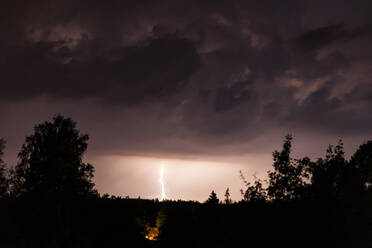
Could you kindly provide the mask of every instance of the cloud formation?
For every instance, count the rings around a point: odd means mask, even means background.
[[[167,152],[176,154],[227,153],[238,150],[263,136],[278,132],[299,130],[307,135],[318,132],[333,135],[367,137],[372,133],[369,107],[372,103],[371,62],[372,58],[371,37],[370,1],[327,1],[259,1],[126,1],[55,1],[31,3],[20,1],[8,1],[1,10],[1,29],[3,33],[0,43],[1,90],[0,99],[4,106],[20,106],[27,103],[30,107],[48,109],[40,112],[40,120],[56,112],[77,117],[97,139],[97,151],[102,149],[117,153],[145,153]],[[0,109],[0,116],[4,121],[11,120],[9,107]],[[13,127],[2,125],[4,132]]]

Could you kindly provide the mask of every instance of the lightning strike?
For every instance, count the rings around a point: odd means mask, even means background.
[[[161,187],[161,193],[160,200],[162,201],[167,197],[165,192],[165,188],[163,180],[164,176],[164,165],[161,165],[160,172],[159,183],[160,181]]]

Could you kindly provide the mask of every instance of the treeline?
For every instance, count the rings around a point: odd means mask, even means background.
[[[292,140],[292,135],[286,135],[282,150],[273,152],[273,170],[268,171],[267,179],[260,179],[256,177],[254,183],[247,181],[241,170],[239,175],[247,188],[241,190],[242,202],[259,203],[285,202],[306,201],[340,201],[355,200],[367,193],[372,192],[372,141],[368,141],[359,147],[350,160],[346,160],[342,140],[339,140],[337,146],[329,145],[325,157],[312,161],[309,157],[299,158],[295,158],[291,157]],[[232,204],[228,187],[227,187],[223,202],[219,199],[213,190],[205,203],[210,204]]]
[[[83,162],[83,156],[88,146],[88,136],[79,132],[74,121],[62,116],[55,116],[51,122],[45,122],[35,126],[33,134],[27,137],[18,155],[18,163],[10,169],[2,160],[5,143],[4,139],[0,141],[0,209],[2,223],[0,227],[0,247],[152,247],[270,247],[275,246],[298,247],[372,247],[372,194],[370,186],[372,182],[372,142],[369,141],[361,145],[349,160],[345,158],[342,142],[328,148],[325,157],[314,161],[309,158],[291,158],[292,135],[286,135],[281,151],[273,151],[273,169],[269,171],[267,180],[257,179],[252,183],[247,181],[241,172],[241,177],[246,186],[242,191],[242,201],[232,202],[228,188],[222,202],[213,191],[205,203],[194,202],[130,199],[106,195],[100,196],[93,184],[94,169],[92,165]]]
[[[250,202],[271,202],[275,201],[284,202],[313,200],[318,201],[354,200],[371,191],[372,181],[372,141],[368,141],[360,146],[349,161],[345,157],[343,144],[340,139],[336,146],[330,145],[326,151],[325,158],[320,158],[313,162],[309,157],[299,158],[291,158],[292,139],[292,135],[286,135],[282,150],[273,152],[273,170],[268,171],[268,180],[256,179],[254,183],[250,183],[245,178],[241,171],[240,173],[241,177],[247,188],[241,191],[243,197],[243,201]],[[225,195],[228,196],[228,188]],[[225,201],[229,202],[227,197]]]

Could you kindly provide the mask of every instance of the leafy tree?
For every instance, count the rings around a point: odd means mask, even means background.
[[[224,197],[225,195],[224,203],[227,204],[231,204],[232,202],[231,197],[230,199],[230,195],[229,188],[227,188],[225,192],[225,193]]]
[[[250,202],[256,202],[254,203],[261,202],[265,202],[267,198],[267,189],[263,187],[263,181],[259,179],[254,175],[255,180],[253,184],[247,181],[242,172],[240,170],[240,176],[246,186],[247,187],[245,191],[241,189],[240,191],[243,197],[243,201]]]
[[[274,151],[273,156],[274,164],[273,162],[274,171],[269,171],[268,174],[269,178],[268,195],[271,199],[276,200],[293,200],[301,198],[308,187],[306,180],[310,178],[309,177],[308,168],[306,163],[309,161],[307,158],[300,160],[292,159],[290,156],[292,144],[292,135],[287,135],[284,142],[282,152]]]
[[[8,182],[6,165],[2,159],[4,153],[3,151],[5,148],[5,144],[6,144],[5,140],[4,140],[0,138],[0,199],[3,199],[7,197],[8,195]]]
[[[329,145],[327,150],[325,159],[320,158],[311,168],[310,166],[310,172],[312,176],[311,181],[312,184],[311,187],[316,197],[325,198],[327,199],[331,197],[338,197],[342,189],[345,185],[345,179],[347,175],[348,168],[348,164],[344,157],[343,144],[340,139],[336,146]]]
[[[362,192],[371,187],[372,183],[372,141],[367,141],[366,143],[362,144],[351,158],[349,163],[348,170],[345,174],[348,175],[345,184],[349,185],[352,194],[353,193]]]
[[[54,117],[52,122],[45,122],[34,127],[34,134],[30,136],[26,137],[26,141],[21,150],[18,156],[20,160],[19,164],[15,167],[15,175],[16,187],[19,194],[25,194],[30,196],[54,198],[77,198],[97,195],[94,185],[92,181],[94,170],[94,166],[82,162],[83,154],[86,152],[88,144],[88,135],[80,133],[76,128],[76,123],[69,118],[59,115]]]
[[[217,195],[214,191],[213,189],[209,197],[206,201],[205,203],[211,205],[218,205],[220,201],[217,196]]]

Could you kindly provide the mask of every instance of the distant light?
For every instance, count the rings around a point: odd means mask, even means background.
[[[159,233],[159,231],[157,227],[152,227],[148,225],[146,225],[145,238],[152,241],[156,241],[158,237]]]

